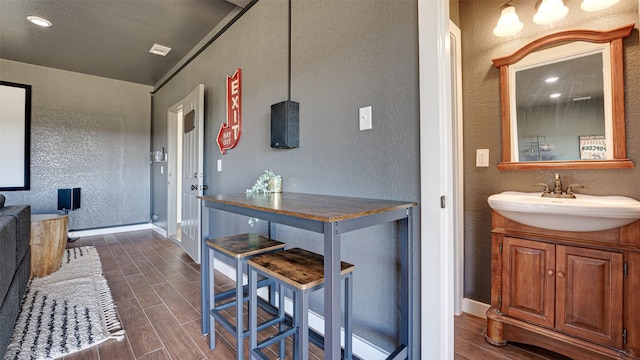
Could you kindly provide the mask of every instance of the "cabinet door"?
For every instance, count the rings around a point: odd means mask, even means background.
[[[502,301],[502,312],[514,317],[550,328],[554,328],[555,276],[555,245],[541,242],[537,242],[514,238],[504,237],[503,246]]]
[[[618,348],[622,348],[623,306],[623,255],[619,253],[597,250],[563,246],[557,246],[556,251],[557,260],[556,293],[557,297],[556,310],[556,328],[563,333],[601,344]]]

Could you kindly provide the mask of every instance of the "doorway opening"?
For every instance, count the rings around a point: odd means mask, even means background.
[[[182,151],[183,115],[183,108],[181,105],[176,108],[169,109],[168,114],[168,152],[169,156],[168,161],[168,206],[167,229],[168,237],[178,242],[181,242],[181,229],[182,209],[181,196],[178,195],[182,187],[181,183],[182,177],[182,160],[183,156]]]

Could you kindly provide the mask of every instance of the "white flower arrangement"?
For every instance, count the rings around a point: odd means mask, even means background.
[[[251,188],[246,190],[246,193],[261,193],[282,192],[282,178],[280,175],[276,175],[272,170],[265,170],[265,172],[259,177]]]
[[[263,193],[282,192],[282,179],[281,175],[276,175],[273,171],[269,170],[265,170],[265,172],[259,177],[251,188],[246,190],[246,194],[257,193]],[[259,222],[259,218],[249,218],[248,223],[252,228]]]

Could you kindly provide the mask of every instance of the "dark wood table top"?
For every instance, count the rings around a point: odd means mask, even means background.
[[[283,192],[284,193],[255,194],[241,193],[198,196],[202,200],[279,214],[323,222],[341,221],[385,212],[414,207],[418,203],[412,202],[371,199],[324,195]]]

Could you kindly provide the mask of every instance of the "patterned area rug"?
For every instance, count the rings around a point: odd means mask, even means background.
[[[63,258],[61,268],[52,274],[31,280],[28,287],[10,344],[5,355],[4,360],[33,359],[51,359],[63,356],[98,344],[112,338],[123,339],[124,331],[119,323],[109,287],[102,273],[102,266],[96,249],[92,246],[67,249]]]

